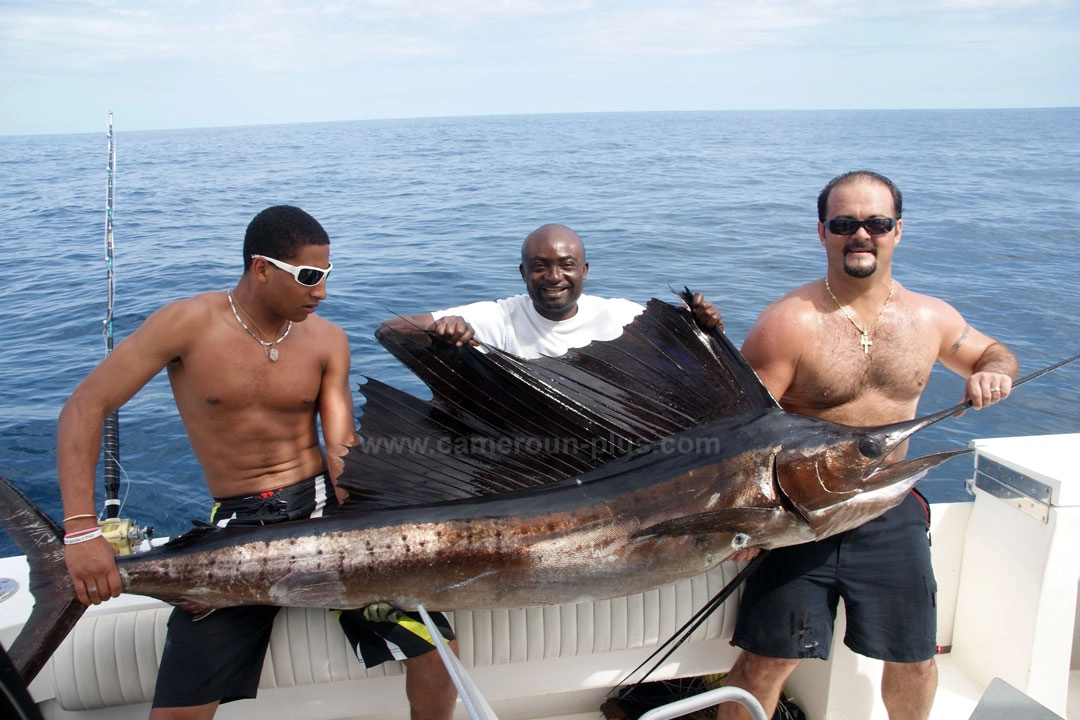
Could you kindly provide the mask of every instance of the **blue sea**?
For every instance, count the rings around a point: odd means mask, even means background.
[[[334,271],[320,313],[344,327],[352,345],[352,382],[373,377],[426,397],[424,387],[375,342],[372,331],[383,318],[521,292],[517,268],[521,239],[541,223],[562,222],[576,229],[586,242],[591,268],[586,290],[597,295],[675,300],[670,288],[700,290],[722,310],[729,336],[739,345],[758,313],[782,292],[824,274],[824,252],[816,238],[815,195],[832,176],[864,167],[890,176],[905,193],[904,232],[893,273],[908,288],[947,299],[977,328],[1005,342],[1018,354],[1024,375],[1080,351],[1080,108],[1043,110],[630,113],[452,118],[127,132],[122,114],[115,117],[115,332],[117,341],[131,333],[156,307],[192,293],[232,287],[242,270],[242,239],[247,222],[266,205],[294,203],[316,216],[331,234]],[[66,397],[105,354],[103,323],[106,314],[105,205],[108,155],[103,110],[100,134],[0,137],[0,473],[58,519],[61,514],[55,471],[55,422]],[[122,512],[161,535],[179,533],[207,514],[209,499],[162,373],[121,410]],[[914,439],[912,454],[962,446],[974,438],[1080,431],[1079,362],[1023,386],[1004,404],[937,425]],[[929,413],[961,401],[962,381],[942,369],[934,374],[919,410]],[[942,465],[923,485],[941,494],[962,492],[969,455]],[[0,554],[16,552],[4,536]]]

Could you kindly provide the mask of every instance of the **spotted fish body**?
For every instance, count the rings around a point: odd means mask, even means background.
[[[813,539],[813,534],[773,495],[768,459],[759,451],[718,458],[711,454],[668,454],[647,450],[626,462],[547,487],[427,505],[385,509],[356,515],[345,513],[279,526],[197,530],[185,544],[118,559],[125,591],[157,597],[196,612],[227,605],[246,604],[345,608],[386,601],[403,608],[470,609],[530,606],[614,597],[673,582],[706,571],[734,554],[736,534],[769,546]],[[688,515],[703,517],[699,528],[673,528]],[[710,426],[681,435],[688,440],[724,428]],[[714,482],[719,473],[735,480],[721,493]],[[735,502],[741,510],[728,513]]]

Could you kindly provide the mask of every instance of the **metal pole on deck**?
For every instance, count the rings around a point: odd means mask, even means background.
[[[104,321],[104,330],[107,354],[111,354],[114,345],[113,332],[114,291],[113,234],[113,213],[115,161],[115,151],[113,137],[113,113],[109,110],[107,139],[108,146],[106,217],[105,238],[107,270],[107,315]],[[105,505],[106,519],[118,518],[120,502],[118,498],[120,481],[119,446],[119,415],[118,410],[110,414],[103,422],[103,434]]]
[[[655,708],[641,715],[639,720],[669,720],[685,717],[692,713],[719,705],[725,702],[735,702],[741,704],[749,713],[752,720],[769,720],[760,702],[752,694],[741,688],[731,686],[717,688]]]

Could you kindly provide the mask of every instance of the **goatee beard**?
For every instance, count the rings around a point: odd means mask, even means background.
[[[856,278],[865,278],[870,276],[876,272],[877,265],[876,261],[869,266],[852,266],[846,263],[844,266],[845,272],[850,276]]]

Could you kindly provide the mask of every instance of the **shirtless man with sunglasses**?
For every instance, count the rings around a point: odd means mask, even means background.
[[[110,544],[98,532],[94,485],[103,420],[129,400],[162,369],[166,368],[176,404],[214,500],[209,519],[216,524],[264,524],[329,514],[339,504],[335,486],[348,447],[358,443],[349,381],[350,353],[345,331],[315,314],[326,293],[326,279],[331,270],[329,236],[317,221],[298,207],[274,206],[258,214],[248,226],[244,242],[244,272],[233,289],[202,294],[169,304],[154,313],[80,384],[62,409],[58,429],[58,470],[65,517],[65,557],[77,596],[84,604],[97,604],[121,594],[121,583]],[[176,608],[171,616],[151,714],[151,720],[212,718],[221,702],[254,697],[277,607],[243,607],[218,610],[199,620]],[[343,612],[339,618],[351,644],[367,667],[391,658],[396,647],[408,655],[406,685],[413,718],[449,720],[457,694],[432,642],[396,622],[372,622],[360,610]],[[447,622],[438,617],[448,640],[454,638]]]
[[[856,171],[833,178],[819,194],[817,235],[826,253],[826,276],[793,290],[765,309],[746,337],[741,352],[785,410],[848,425],[880,425],[912,419],[935,361],[965,378],[964,395],[979,410],[1008,396],[1018,369],[1015,357],[1005,346],[974,329],[946,302],[907,290],[891,277],[893,253],[902,238],[902,194],[890,180],[874,172]],[[771,717],[785,681],[803,658],[828,658],[838,598],[844,597],[847,620],[845,644],[857,653],[884,661],[881,692],[890,720],[926,720],[936,691],[936,584],[930,562],[928,508],[914,492],[898,506],[860,528],[817,542],[772,551],[746,581],[733,642],[743,650],[724,683],[752,691]],[[741,707],[726,702],[718,710],[719,720],[749,717]],[[906,442],[885,461],[894,462],[905,456]]]

